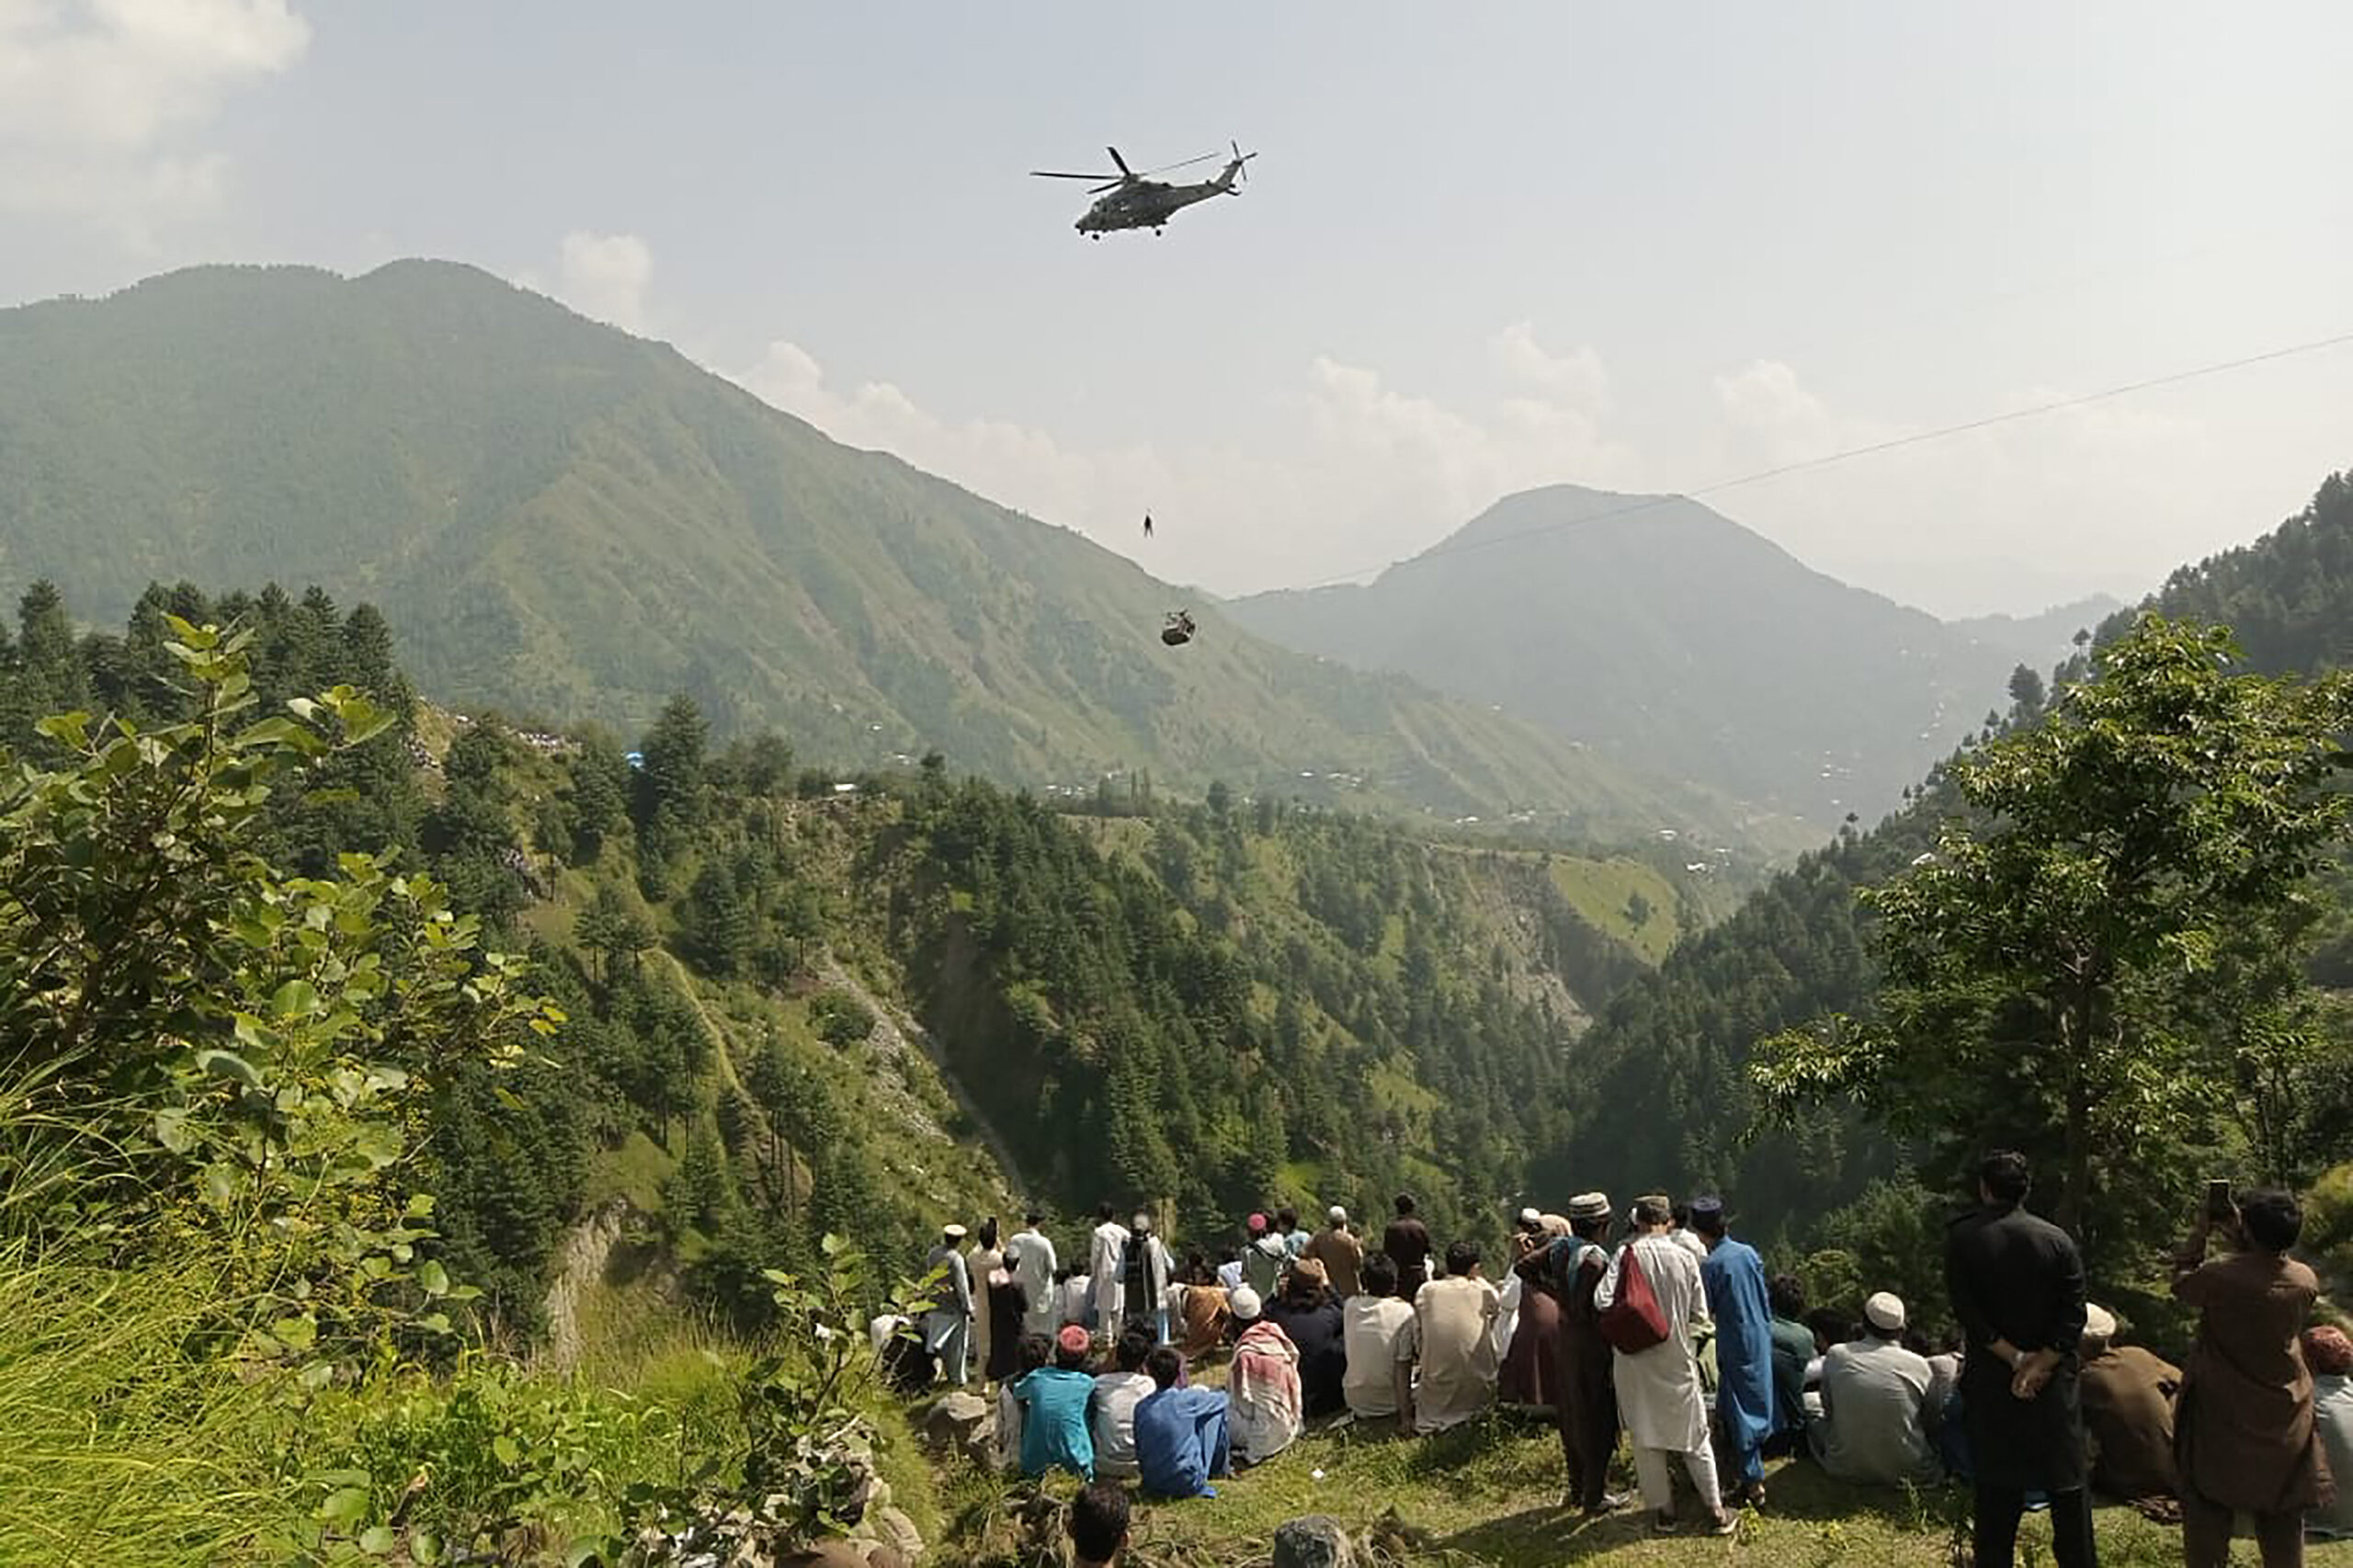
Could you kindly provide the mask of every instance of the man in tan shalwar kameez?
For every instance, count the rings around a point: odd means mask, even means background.
[[[2313,1381],[2299,1339],[2319,1288],[2312,1269],[2284,1255],[2301,1232],[2302,1213],[2292,1195],[2268,1189],[2244,1195],[2233,1215],[2217,1218],[2204,1210],[2176,1265],[2175,1294],[2201,1312],[2198,1337],[2187,1366],[2176,1426],[2188,1568],[2225,1568],[2236,1510],[2252,1515],[2265,1568],[2299,1568],[2303,1559],[2302,1516],[2333,1495],[2325,1461],[2315,1437]],[[2218,1223],[2240,1249],[2217,1259],[2205,1258],[2210,1232]]]

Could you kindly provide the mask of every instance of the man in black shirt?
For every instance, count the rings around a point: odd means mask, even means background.
[[[1989,1154],[1978,1170],[1982,1209],[1956,1221],[1948,1237],[1945,1266],[1953,1311],[1967,1337],[1961,1385],[1974,1470],[1974,1568],[2012,1568],[2018,1528],[2027,1492],[2040,1489],[2051,1495],[2054,1555],[2061,1568],[2095,1568],[2096,1551],[2086,1487],[2086,1453],[2078,1392],[2078,1348],[2086,1318],[2085,1272],[2075,1244],[2063,1231],[2022,1208],[2030,1182],[2027,1160],[2012,1151]]]
[[[1428,1230],[1415,1215],[1415,1201],[1410,1195],[1401,1194],[1394,1199],[1395,1218],[1385,1227],[1382,1248],[1398,1267],[1397,1298],[1411,1302],[1427,1278],[1431,1244]]]

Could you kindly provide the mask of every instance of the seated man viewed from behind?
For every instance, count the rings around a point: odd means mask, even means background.
[[[1394,1368],[1397,1340],[1415,1315],[1414,1306],[1397,1298],[1398,1269],[1388,1255],[1377,1252],[1366,1259],[1359,1272],[1360,1290],[1343,1305],[1345,1358],[1344,1393],[1348,1410],[1359,1419],[1392,1416],[1398,1413]]]
[[[1150,1329],[1131,1325],[1114,1346],[1114,1369],[1097,1375],[1090,1403],[1090,1430],[1095,1450],[1095,1470],[1097,1476],[1131,1479],[1137,1476],[1132,1425],[1134,1407],[1154,1391],[1153,1381],[1142,1369],[1154,1344]]]
[[[1012,1393],[1023,1415],[1019,1451],[1020,1469],[1033,1478],[1057,1467],[1091,1481],[1095,1455],[1086,1416],[1096,1381],[1084,1369],[1091,1346],[1087,1330],[1073,1324],[1057,1334],[1054,1363],[1023,1374]]]
[[[2127,1501],[2178,1497],[2179,1483],[2174,1451],[2176,1399],[2181,1384],[2181,1370],[2142,1346],[2114,1345],[2118,1324],[2108,1310],[2091,1303],[2080,1346],[2079,1394],[2086,1429],[2094,1452],[2092,1481],[2097,1491]]]
[[[2335,1501],[2305,1515],[2306,1535],[2325,1540],[2353,1537],[2353,1341],[2333,1325],[2307,1329],[2302,1338],[2302,1350],[2313,1379],[2316,1437],[2336,1480]]]
[[[1863,1336],[1856,1342],[1833,1346],[1824,1358],[1821,1391],[1824,1412],[1812,1429],[1813,1450],[1828,1473],[1844,1481],[1890,1484],[1933,1480],[1940,1471],[1930,1442],[1925,1405],[1933,1373],[1925,1358],[1900,1343],[1907,1322],[1904,1303],[1892,1293],[1879,1292],[1866,1301]]]
[[[1176,1386],[1183,1371],[1183,1359],[1172,1346],[1162,1346],[1150,1352],[1144,1368],[1156,1391],[1139,1402],[1131,1418],[1136,1458],[1143,1492],[1149,1496],[1177,1498],[1217,1495],[1210,1482],[1229,1473],[1228,1394],[1213,1389]]]

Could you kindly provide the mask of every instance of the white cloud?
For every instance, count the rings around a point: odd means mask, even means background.
[[[647,297],[653,268],[653,256],[647,242],[634,233],[597,233],[575,230],[562,238],[556,280],[548,291],[581,313],[631,333],[645,331]],[[529,286],[539,287],[536,280],[527,279]]]
[[[1433,544],[1505,494],[1558,481],[1629,490],[1693,491],[1822,571],[1945,615],[2034,608],[2097,589],[2128,594],[2154,585],[2172,563],[2267,526],[2272,501],[2250,493],[2211,405],[2123,401],[2087,403],[1711,493],[1718,483],[1889,442],[1929,426],[1837,407],[1785,362],[1759,360],[1711,378],[1711,397],[1640,442],[1625,434],[1608,369],[1595,350],[1548,351],[1527,323],[1511,324],[1486,340],[1484,395],[1449,403],[1400,386],[1378,369],[1319,355],[1266,408],[1243,411],[1234,434],[1215,440],[1083,449],[1018,421],[941,415],[891,381],[843,382],[796,343],[779,341],[733,380],[848,444],[885,449],[997,501],[1089,534],[1166,578],[1233,593],[1361,576]],[[1980,413],[2040,408],[2085,390],[2028,385]],[[1137,524],[1148,509],[1159,527],[1147,545]]]
[[[1590,348],[1560,358],[1544,353],[1525,323],[1501,331],[1486,348],[1505,388],[1478,410],[1459,409],[1392,387],[1377,370],[1317,356],[1268,418],[1249,420],[1244,434],[1173,448],[1152,442],[1081,451],[1040,429],[1003,419],[942,417],[887,381],[839,386],[801,345],[778,340],[749,368],[729,373],[755,394],[850,445],[885,449],[999,502],[1086,533],[1143,561],[1158,575],[1234,592],[1370,571],[1424,548],[1506,492],[1550,482],[1630,483],[1633,455],[1606,437],[1593,410],[1607,403],[1607,375]],[[1139,520],[1149,510],[1160,525],[1154,543],[1142,546]]]
[[[1564,356],[1554,355],[1539,344],[1532,322],[1521,321],[1506,326],[1489,341],[1490,358],[1505,376],[1531,384],[1548,394],[1552,401],[1598,416],[1611,410],[1610,381],[1598,352],[1586,345]]]
[[[78,217],[101,223],[132,243],[146,244],[156,223],[210,208],[222,192],[229,166],[223,155],[188,144],[230,93],[292,67],[309,45],[310,27],[284,0],[0,0],[0,210]]]

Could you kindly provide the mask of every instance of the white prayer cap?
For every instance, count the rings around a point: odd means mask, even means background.
[[[1518,1222],[1524,1226],[1534,1227],[1541,1224],[1541,1215],[1540,1210],[1533,1207],[1525,1207],[1518,1213]]]
[[[2087,1304],[2086,1312],[2086,1323],[2082,1339],[2083,1348],[2089,1350],[2104,1349],[2117,1332],[2118,1323],[2111,1312],[2097,1304]]]
[[[943,1227],[943,1236],[950,1240],[961,1240],[969,1233],[966,1227],[959,1223],[949,1223]]]
[[[1344,1207],[1336,1204],[1330,1207],[1327,1211],[1327,1219],[1330,1223],[1336,1225],[1346,1223],[1347,1217],[1347,1211]]]
[[[1132,1216],[1131,1229],[1138,1231],[1149,1230],[1151,1222],[1150,1216],[1142,1212],[1138,1212]]]
[[[1870,1296],[1864,1304],[1864,1316],[1871,1326],[1886,1334],[1899,1334],[1906,1327],[1906,1309],[1902,1300],[1891,1292],[1881,1291]]]
[[[1258,1318],[1262,1310],[1262,1301],[1257,1292],[1246,1284],[1232,1291],[1229,1297],[1229,1306],[1236,1321],[1248,1322]]]

